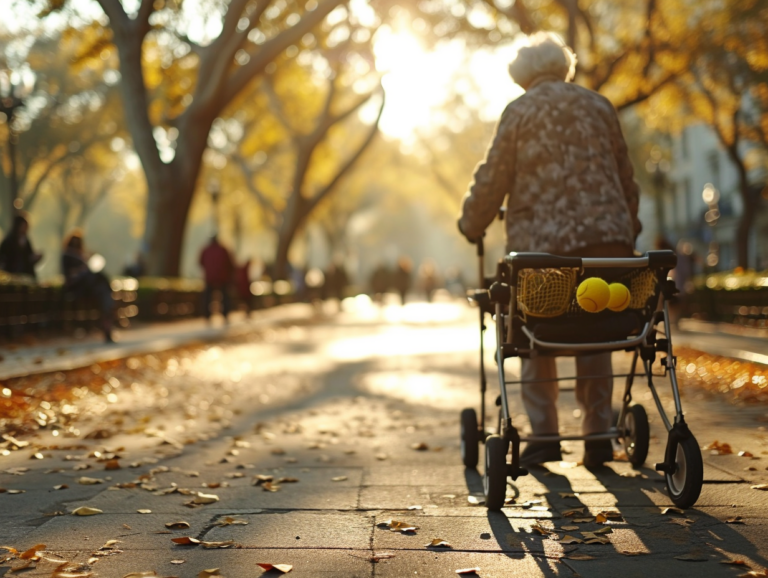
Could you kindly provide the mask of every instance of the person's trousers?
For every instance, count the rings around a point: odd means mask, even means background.
[[[607,432],[612,425],[612,408],[611,404],[613,384],[612,373],[611,352],[576,357],[576,374],[584,377],[576,381],[575,395],[583,414],[582,431],[584,435]],[[557,435],[559,431],[557,408],[556,404],[559,391],[558,382],[553,380],[557,377],[556,357],[539,356],[533,359],[521,359],[521,380],[525,382],[531,380],[543,380],[521,385],[523,404],[527,412],[534,435]],[[610,376],[608,377],[588,377],[590,376]]]
[[[210,318],[211,314],[211,306],[213,299],[213,295],[215,291],[219,291],[221,295],[221,313],[226,319],[231,309],[231,304],[228,285],[214,285],[206,284],[203,295],[204,305],[204,314],[206,318]]]

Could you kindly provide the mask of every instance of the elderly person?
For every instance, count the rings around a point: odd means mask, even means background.
[[[509,67],[510,76],[527,92],[506,106],[485,161],[477,167],[469,192],[464,199],[459,229],[471,242],[480,239],[507,197],[506,226],[508,251],[539,252],[582,257],[628,257],[633,255],[634,242],[642,227],[638,219],[638,191],[616,111],[609,101],[597,93],[572,83],[576,61],[574,53],[552,33],[538,33],[528,38]],[[612,379],[608,377],[586,378],[612,375],[610,353],[576,357],[577,375],[586,377],[577,380],[576,397],[583,414],[584,435],[608,431],[612,424]],[[534,435],[558,435],[557,407],[558,386],[556,381],[541,381],[522,385],[522,397]],[[562,459],[559,441],[528,443],[521,456],[521,463],[528,466]],[[522,381],[556,379],[555,357],[540,356],[522,360]],[[585,466],[596,467],[613,458],[611,441],[585,441]]]

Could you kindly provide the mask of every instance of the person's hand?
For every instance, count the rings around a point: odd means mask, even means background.
[[[470,238],[470,237],[466,235],[461,226],[461,220],[460,218],[457,222],[457,226],[462,236],[464,236],[467,241],[471,244],[476,244],[478,239],[474,238]]]

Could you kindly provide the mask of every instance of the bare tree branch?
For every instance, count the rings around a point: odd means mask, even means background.
[[[321,0],[315,10],[304,14],[297,24],[265,42],[258,51],[254,54],[246,65],[240,67],[229,77],[222,93],[222,108],[236,96],[247,84],[254,77],[264,71],[267,65],[271,62],[289,46],[297,42],[323,20],[331,11],[344,2],[344,0]]]
[[[675,73],[669,73],[669,74],[653,85],[649,88],[640,92],[632,98],[615,105],[616,109],[620,111],[631,107],[646,100],[656,92],[656,91],[670,82],[677,79],[678,75]]]

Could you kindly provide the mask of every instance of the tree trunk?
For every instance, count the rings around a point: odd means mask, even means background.
[[[175,159],[170,164],[157,167],[144,166],[148,184],[148,196],[144,238],[144,246],[150,250],[146,256],[148,274],[156,276],[178,276],[180,266],[187,220],[196,187],[209,132],[213,119],[196,117],[189,119],[179,127],[179,136]]]
[[[737,263],[739,267],[748,268],[750,264],[750,238],[758,208],[759,196],[754,194],[746,179],[745,173],[743,181],[740,174],[740,183],[739,190],[742,198],[743,210],[739,220],[736,237]]]

